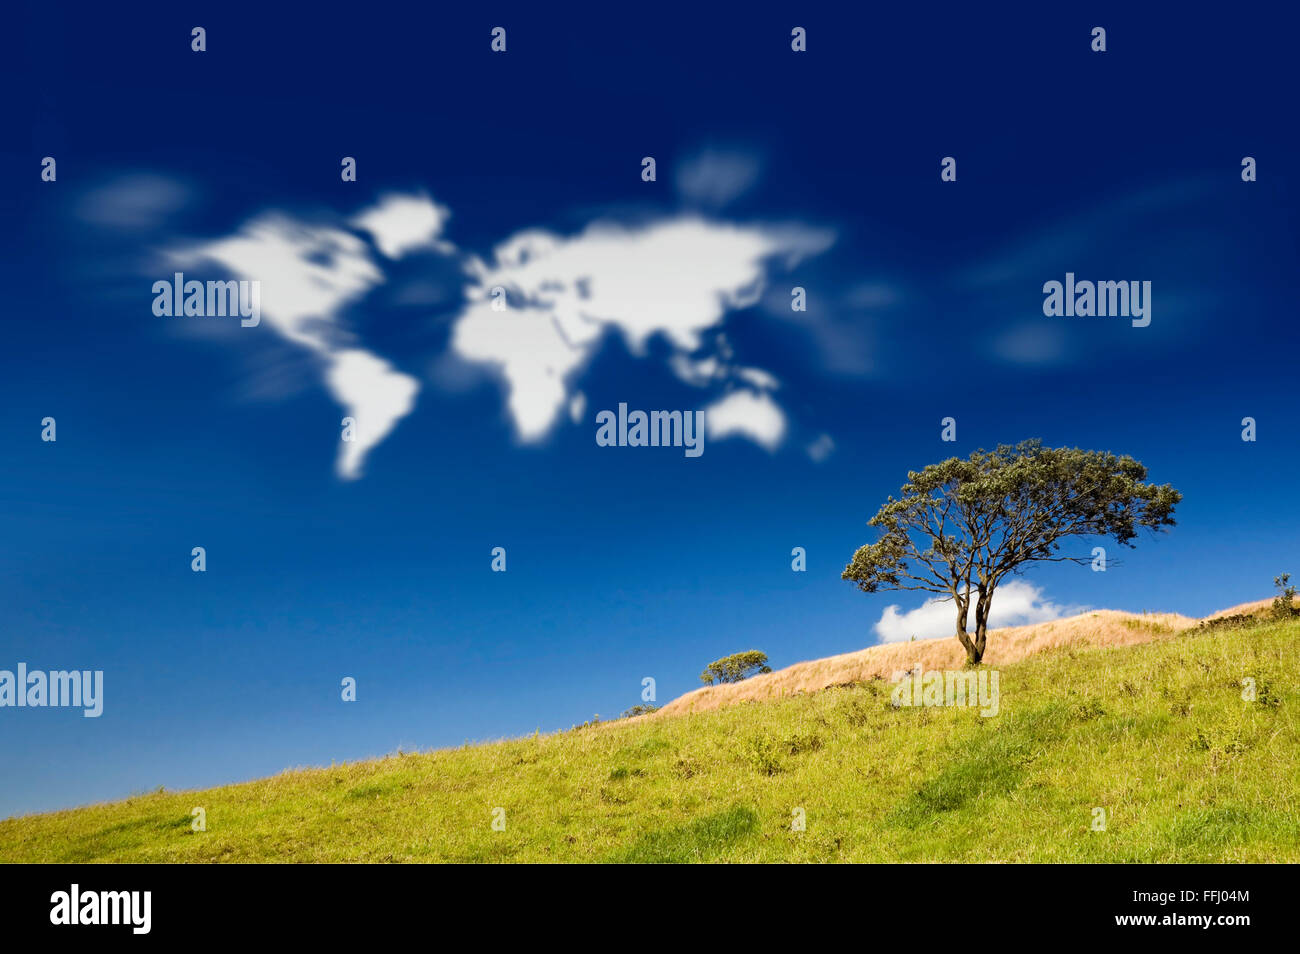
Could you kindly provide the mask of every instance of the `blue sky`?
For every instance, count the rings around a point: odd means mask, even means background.
[[[506,5],[488,13],[372,8],[285,14],[264,6],[62,12],[29,5],[14,13],[2,161],[6,355],[0,382],[0,668],[103,669],[106,705],[98,720],[60,709],[0,709],[0,816],[69,806],[155,788],[197,787],[393,751],[558,729],[639,703],[643,676],[656,678],[659,703],[697,686],[701,667],[724,653],[759,647],[777,666],[874,644],[887,607],[918,608],[915,594],[862,595],[839,577],[873,514],[913,467],[1024,437],[1131,454],[1184,493],[1177,526],[1103,574],[1062,566],[1029,569],[1023,607],[1041,615],[1083,606],[1204,613],[1268,594],[1271,577],[1296,566],[1295,309],[1296,187],[1287,44],[1295,23],[1180,7],[1176,19],[1119,5],[998,13],[802,10],[759,3],[739,18],[694,7],[562,16]],[[179,269],[199,280],[231,277],[239,237],[265,294],[262,322],[154,316],[152,284]],[[698,459],[673,448],[597,447],[594,414],[618,406],[709,411],[716,426]],[[1069,273],[1092,280],[1151,280],[1153,322],[1044,316],[1042,284]],[[352,401],[386,426],[351,464],[341,458],[340,423]],[[347,272],[360,287],[324,309],[310,295]],[[511,310],[493,317],[489,292],[508,284]],[[357,221],[374,210],[397,210],[372,232]],[[807,53],[790,51],[791,27],[808,29]],[[1241,181],[1241,157],[1257,158],[1258,182]],[[957,158],[957,182],[939,181],[943,156]],[[358,680],[357,702],[339,700],[342,677]],[[1096,25],[1108,29],[1107,53],[1088,48]],[[791,287],[807,290],[807,312],[790,311]],[[207,28],[207,52],[189,49],[194,25]],[[957,418],[957,442],[939,440],[943,417]],[[206,548],[207,572],[190,571],[192,547]],[[506,53],[488,49],[496,25],[507,28]],[[791,572],[794,546],[807,549],[808,572]],[[343,156],[357,159],[357,181],[340,181]],[[43,417],[57,419],[57,442],[40,441]],[[490,571],[495,546],[507,548],[507,572]],[[57,181],[40,181],[44,156],[56,157]],[[1257,419],[1258,440],[1240,440],[1244,416]]]

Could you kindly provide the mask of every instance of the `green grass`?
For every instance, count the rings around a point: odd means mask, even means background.
[[[983,719],[977,709],[893,708],[883,681],[682,717],[609,724],[551,735],[281,774],[269,779],[200,792],[151,794],[111,804],[0,822],[0,860],[28,862],[391,861],[603,861],[1300,862],[1300,691],[1300,621],[1173,636],[1130,648],[1053,651],[1001,669],[1001,714]],[[207,832],[191,832],[191,809],[206,808]],[[1106,809],[1106,831],[1089,830],[1097,807]],[[1244,677],[1255,679],[1257,701],[1242,700]],[[505,808],[506,830],[492,830],[493,808]],[[796,807],[805,810],[806,831],[791,830]]]

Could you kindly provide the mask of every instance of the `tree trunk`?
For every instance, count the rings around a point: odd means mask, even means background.
[[[956,636],[967,653],[968,659],[973,663],[977,663],[982,653],[982,647],[977,655],[976,648],[966,630],[969,607],[969,596],[953,594],[957,605]]]
[[[977,664],[981,661],[985,651],[987,638],[987,624],[991,608],[992,592],[991,587],[987,593],[981,588],[976,605],[976,631],[973,643],[974,649],[973,653],[968,651],[968,655],[972,664]]]

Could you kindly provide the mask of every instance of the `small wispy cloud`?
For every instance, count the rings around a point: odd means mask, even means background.
[[[811,460],[817,463],[822,463],[831,456],[835,449],[835,443],[829,434],[823,433],[807,445],[806,451]]]
[[[1231,251],[1205,238],[1203,225],[1217,215],[1231,214],[1235,206],[1218,207],[1214,182],[1191,176],[1140,189],[1090,205],[1037,226],[999,244],[975,262],[954,271],[950,277],[952,292],[967,301],[968,320],[1010,327],[984,340],[985,355],[1013,365],[1047,367],[1094,360],[1104,350],[1113,356],[1117,348],[1147,347],[1159,339],[1167,346],[1196,339],[1191,330],[1206,319],[1222,294],[1203,277],[1231,271]],[[1141,334],[1116,337],[1096,330],[1106,326],[1069,324],[1042,314],[1044,282],[1061,279],[1068,270],[1088,279],[1156,279],[1156,304],[1152,327]]]
[[[758,182],[761,172],[761,163],[755,154],[735,149],[709,148],[677,164],[676,187],[681,196],[692,203],[714,209],[721,208],[751,189]]]
[[[1058,323],[1048,324],[1039,320],[1019,325],[996,337],[993,343],[993,351],[1004,360],[1012,363],[1028,365],[1052,365],[1066,356],[1067,334],[1066,327]]]
[[[192,200],[194,192],[190,187],[173,178],[149,173],[135,173],[120,176],[89,190],[81,196],[75,207],[76,214],[84,221],[95,226],[125,231],[144,231],[158,228],[164,225],[170,217],[186,207]]]
[[[877,328],[886,322],[898,327],[907,298],[903,287],[881,280],[858,282],[843,288],[834,278],[806,279],[799,284],[805,291],[802,311],[792,310],[791,288],[772,287],[761,304],[766,313],[799,329],[808,336],[818,353],[822,371],[853,377],[875,374],[881,371]]]

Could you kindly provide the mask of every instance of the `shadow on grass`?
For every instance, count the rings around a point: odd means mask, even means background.
[[[994,730],[978,732],[961,745],[950,750],[944,767],[892,810],[886,818],[890,823],[904,828],[915,829],[936,821],[944,813],[957,811],[977,802],[1008,794],[1020,785],[1026,769],[1037,751],[1060,738],[1072,714],[1064,706],[1054,704],[1002,722]]]
[[[1295,843],[1300,837],[1300,819],[1278,812],[1242,806],[1230,806],[1182,813],[1169,825],[1168,834],[1170,842],[1179,849],[1194,848],[1219,849],[1223,847],[1270,841]]]
[[[136,847],[151,842],[164,834],[190,831],[192,819],[188,814],[170,817],[148,816],[121,822],[104,827],[67,845],[57,860],[58,863],[86,863],[109,857],[127,847]]]
[[[679,863],[702,862],[718,860],[730,848],[754,834],[758,827],[758,817],[755,811],[745,806],[735,806],[727,810],[703,817],[685,825],[651,832],[629,847],[604,859],[612,863]]]

